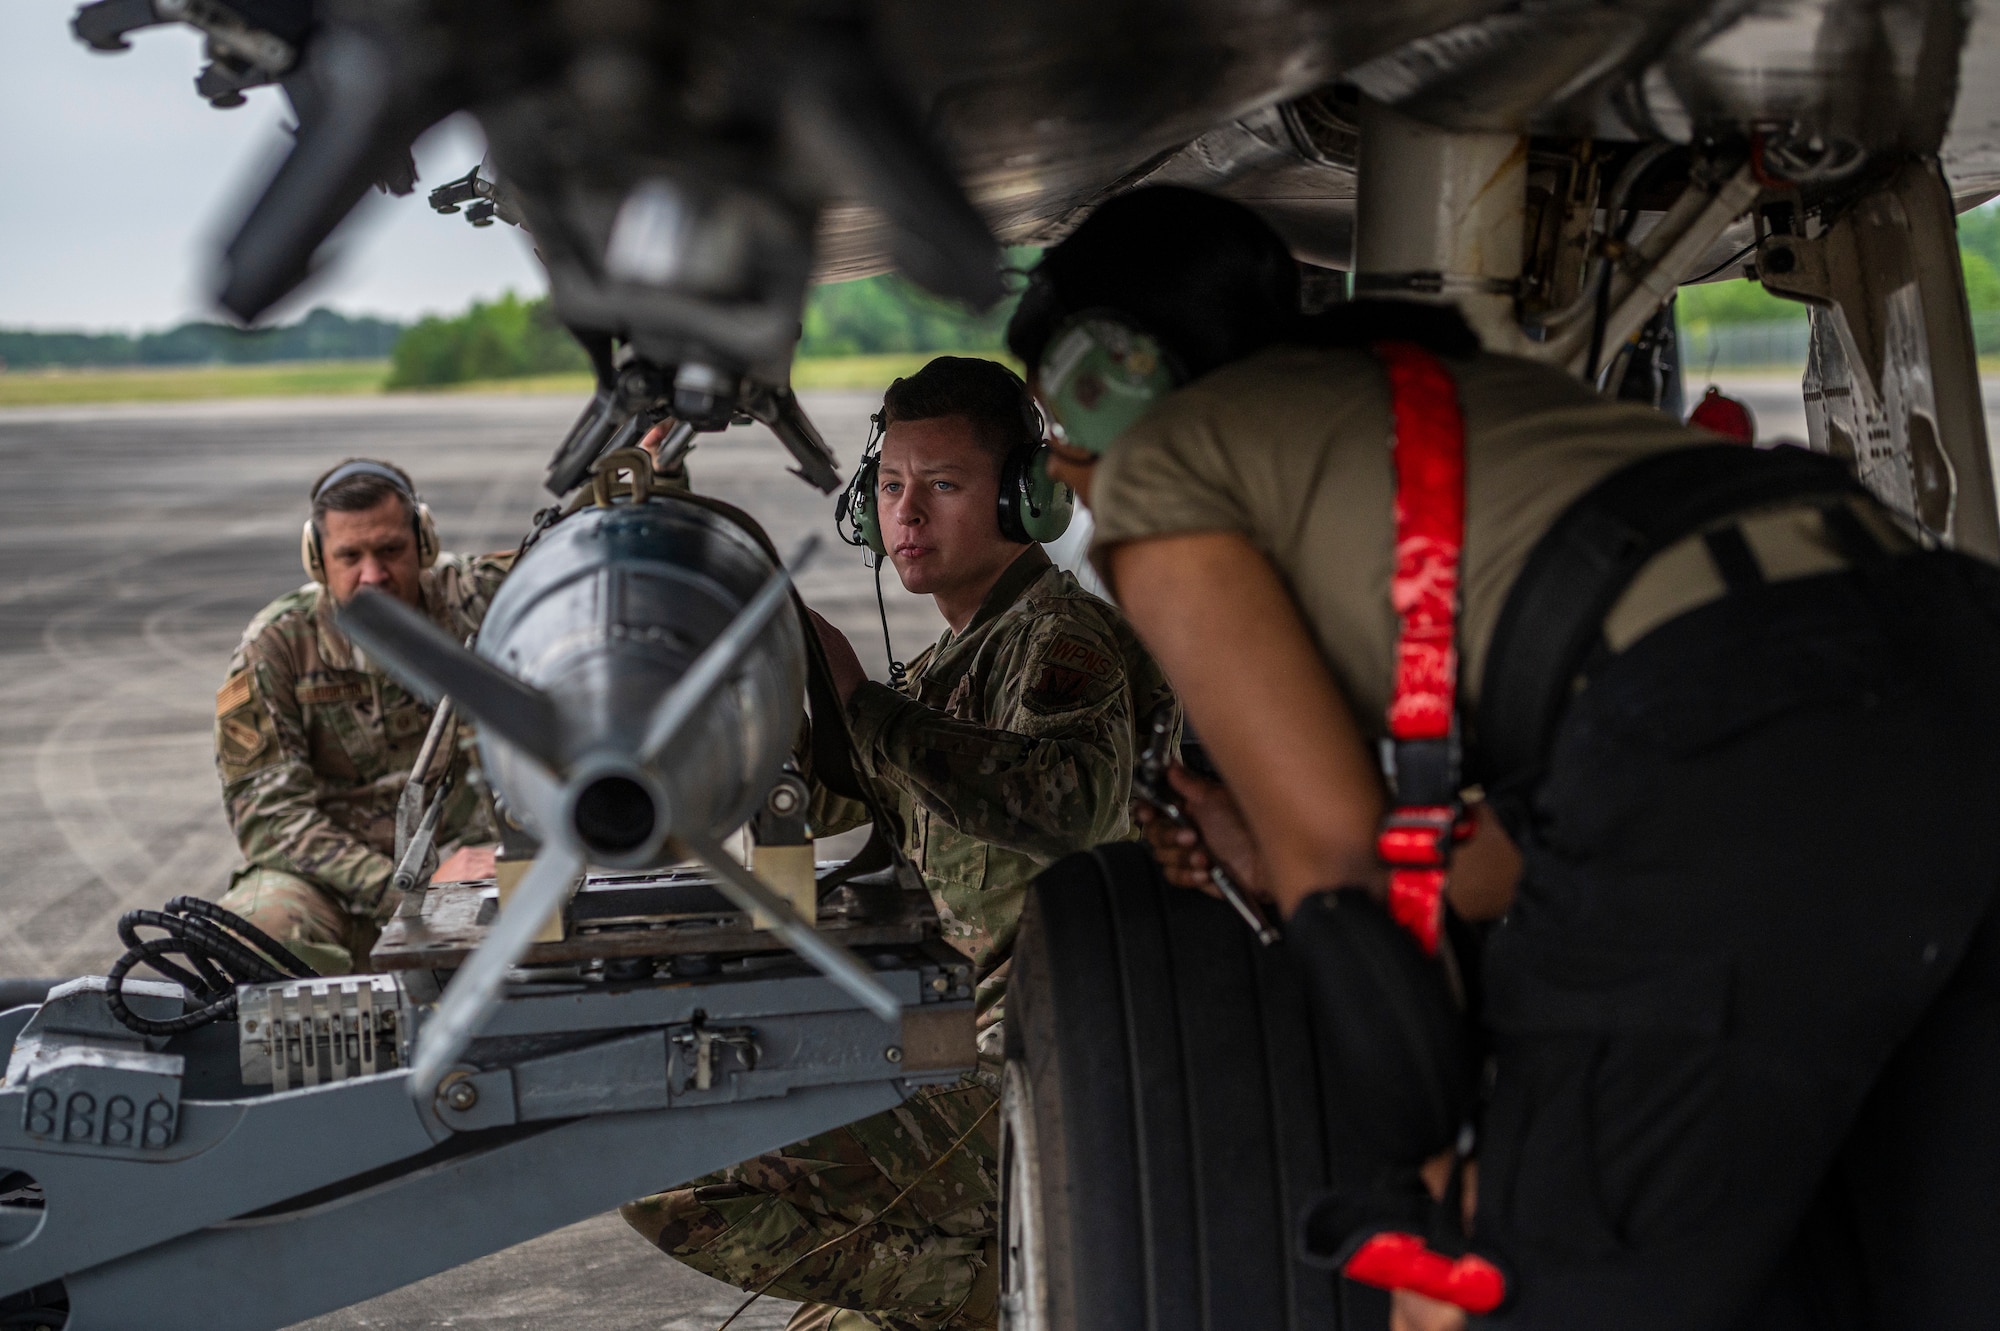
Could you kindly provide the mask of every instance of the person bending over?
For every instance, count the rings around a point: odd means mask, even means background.
[[[903,820],[906,850],[926,881],[948,937],[975,965],[982,1070],[956,1086],[923,1091],[901,1107],[624,1208],[627,1220],[668,1253],[717,1278],[806,1302],[794,1326],[989,1327],[997,1324],[997,1060],[1008,963],[1029,880],[1060,856],[1129,835],[1130,778],[1151,717],[1172,695],[1117,611],[1056,567],[1019,521],[1021,494],[1002,500],[1003,483],[1038,465],[1041,424],[1021,380],[996,362],[944,356],[891,385],[883,405],[880,456],[859,475],[864,523],[908,591],[930,595],[949,628],[911,664],[900,688],[869,681],[846,637],[814,616],[854,733],[859,766]],[[866,819],[859,805],[816,795],[815,833],[839,832]],[[1030,506],[1068,501],[1045,486]]]
[[[1464,1241],[1511,1274],[1512,1299],[1479,1326],[1699,1331],[1755,1326],[1965,1327],[1990,1324],[2000,1303],[2000,1137],[1990,1124],[2000,1080],[2000,573],[1924,543],[1831,462],[1789,449],[1753,453],[1638,406],[1607,401],[1553,367],[1482,350],[1451,307],[1367,301],[1301,321],[1293,263],[1278,236],[1240,204],[1158,188],[1113,199],[1042,259],[1008,335],[1080,461],[1097,525],[1094,557],[1136,630],[1161,662],[1226,784],[1204,808],[1241,838],[1231,856],[1279,906],[1335,1076],[1376,1061],[1340,1122],[1409,1197],[1426,1161],[1478,1122],[1478,1194]],[[1447,901],[1486,931],[1460,931],[1488,1050],[1486,1077],[1449,1090],[1464,1062],[1422,1019],[1448,992],[1404,897],[1390,900],[1375,840],[1391,798],[1374,756],[1394,689],[1399,621],[1390,593],[1397,543],[1398,449],[1421,422],[1463,438],[1463,553],[1455,597],[1458,734],[1490,799],[1453,864]],[[1411,1295],[1397,1304],[1404,1325],[1462,1325],[1454,1308]],[[1113,418],[1109,385],[1150,400]]]

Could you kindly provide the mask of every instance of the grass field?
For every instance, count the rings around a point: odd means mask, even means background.
[[[318,395],[362,395],[382,393],[389,366],[385,360],[276,363],[272,364],[17,371],[0,373],[0,407]],[[794,367],[793,385],[801,389],[880,390],[896,377],[915,371],[935,353],[903,353],[800,360]],[[572,373],[454,384],[411,392],[588,395],[593,384],[589,374]]]
[[[0,375],[0,407],[36,405],[195,400],[222,398],[366,394],[379,393],[389,365],[386,360],[297,362],[251,365],[222,365],[34,371],[11,371]]]

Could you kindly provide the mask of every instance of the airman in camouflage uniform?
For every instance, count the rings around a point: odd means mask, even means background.
[[[314,583],[274,600],[250,622],[216,699],[215,745],[226,815],[248,862],[233,878],[220,904],[255,923],[323,973],[346,973],[364,961],[393,902],[386,899],[393,868],[396,804],[432,720],[432,709],[367,659],[334,624],[335,598],[328,586]],[[414,576],[421,609],[444,630],[460,640],[477,628],[514,557],[509,553],[480,557],[446,554]],[[454,782],[438,830],[438,844],[497,840],[475,770],[469,727],[459,727],[460,742],[433,759],[433,779],[448,762]]]
[[[858,686],[847,705],[861,766],[898,807],[906,827],[905,848],[929,885],[947,937],[974,961],[982,1052],[998,1058],[997,1032],[1013,943],[1031,878],[1072,851],[1129,836],[1130,784],[1149,718],[1172,692],[1116,608],[1085,590],[1038,547],[1030,547],[1006,573],[961,635],[948,632],[910,665],[905,692],[872,681]],[[849,802],[821,796],[814,809],[831,832],[862,824],[867,814]]]
[[[1031,545],[1004,570],[960,632],[948,632],[913,662],[902,690],[869,681],[854,688],[847,705],[860,768],[904,821],[905,849],[925,878],[949,939],[974,961],[982,1070],[957,1085],[922,1091],[895,1109],[625,1207],[625,1218],[666,1252],[721,1280],[805,1302],[793,1327],[910,1331],[997,1326],[997,1073],[1006,976],[1029,880],[1063,854],[1129,835],[1130,782],[1149,718],[1171,691],[1118,613]],[[814,803],[814,832],[825,836],[865,822],[862,806],[818,791]]]

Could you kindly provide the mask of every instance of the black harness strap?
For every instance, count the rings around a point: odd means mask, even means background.
[[[1642,459],[1611,474],[1570,505],[1536,544],[1508,595],[1490,642],[1478,712],[1477,749],[1487,793],[1503,809],[1538,779],[1574,681],[1601,640],[1603,621],[1638,571],[1659,552],[1704,527],[1735,514],[1792,501],[1835,503],[1866,492],[1837,460],[1797,448],[1749,449],[1735,443],[1676,450]]]
[[[1755,555],[1741,529],[1735,526],[1712,528],[1704,534],[1703,541],[1711,561],[1730,592],[1744,591],[1761,584],[1765,579]]]

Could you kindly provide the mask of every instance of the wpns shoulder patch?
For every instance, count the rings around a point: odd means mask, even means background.
[[[1041,651],[1031,671],[1023,700],[1028,710],[1044,715],[1073,709],[1091,704],[1104,694],[1106,685],[1119,677],[1119,664],[1116,658],[1096,645],[1075,637],[1063,636],[1057,638]]]
[[[1093,679],[1108,680],[1115,677],[1119,668],[1117,658],[1094,644],[1072,636],[1063,636],[1055,639],[1040,655],[1045,664],[1081,673]]]

